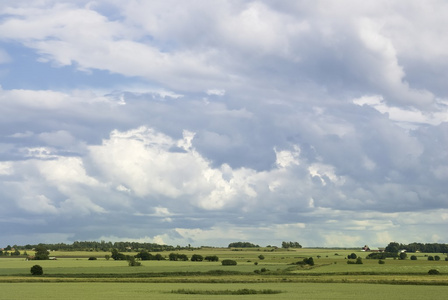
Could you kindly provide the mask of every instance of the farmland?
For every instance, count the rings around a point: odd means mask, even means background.
[[[235,295],[218,295],[225,292],[237,292],[246,289],[256,292],[264,290],[280,291],[280,294],[268,294],[244,295],[248,299],[286,299],[295,294],[302,294],[304,299],[353,299],[368,295],[382,298],[394,294],[400,299],[432,298],[448,292],[448,262],[445,254],[439,253],[441,261],[429,261],[425,253],[416,253],[417,260],[384,259],[385,264],[379,264],[377,259],[365,259],[368,253],[360,251],[337,249],[295,249],[291,250],[268,248],[247,249],[203,248],[190,251],[184,250],[178,252],[190,257],[194,254],[219,256],[220,261],[216,262],[168,261],[142,261],[142,266],[130,267],[126,261],[105,260],[105,256],[111,252],[93,251],[55,251],[50,253],[58,260],[28,261],[23,257],[0,257],[0,299],[41,299],[44,295],[46,299],[67,298],[100,299],[121,296],[136,299],[156,298],[173,299],[208,299],[211,295],[193,294],[180,294],[176,292],[181,290],[192,293],[214,292],[213,299],[235,299]],[[42,266],[45,275],[33,277],[30,273],[30,267],[36,264]],[[347,264],[347,256],[352,253],[362,258],[362,264]],[[237,266],[221,266],[222,259],[231,259],[237,261]],[[295,264],[309,257],[313,257],[315,265]],[[438,269],[440,275],[428,275],[429,269]],[[167,258],[170,252],[160,252]],[[134,255],[138,252],[127,252],[126,255]],[[96,256],[96,261],[87,259]]]

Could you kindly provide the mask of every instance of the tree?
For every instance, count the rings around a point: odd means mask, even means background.
[[[35,260],[48,260],[49,258],[49,252],[46,247],[42,245],[39,245],[35,247]]]
[[[351,259],[356,259],[357,257],[358,256],[354,253],[350,253],[352,254],[348,255],[348,258]]]
[[[385,252],[393,253],[397,253],[400,249],[400,244],[396,242],[390,242],[388,246],[385,248]]]
[[[32,275],[43,275],[43,268],[39,265],[35,265],[31,267],[30,271]]]
[[[434,259],[435,261],[439,261],[440,260],[440,256],[436,255],[435,254]]]
[[[401,252],[399,255],[399,259],[401,260],[405,260],[407,257],[407,256],[406,252]]]
[[[136,256],[136,257],[142,260],[153,260],[153,255],[148,252],[149,251],[143,250],[141,251]]]
[[[417,260],[417,256],[413,255],[409,258],[412,260]]]
[[[262,255],[260,255],[257,257],[261,260],[264,260],[266,258]]]
[[[123,254],[118,252],[118,250],[114,248],[114,249],[111,250],[111,257],[115,260],[126,260],[126,255]]]
[[[362,259],[361,257],[357,257],[355,264],[363,264]]]

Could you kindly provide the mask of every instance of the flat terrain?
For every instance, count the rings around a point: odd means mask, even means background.
[[[0,299],[85,299],[106,299],[122,297],[130,297],[134,299],[216,299],[269,299],[290,299],[300,294],[302,299],[357,299],[364,297],[386,298],[393,295],[394,299],[432,299],[448,293],[448,263],[445,259],[446,255],[434,253],[429,254],[417,253],[417,260],[413,261],[408,258],[404,260],[387,258],[384,264],[379,264],[378,260],[366,259],[368,252],[334,249],[297,249],[291,250],[263,248],[235,250],[227,249],[206,248],[190,251],[178,251],[190,257],[194,254],[219,256],[220,262],[162,261],[142,261],[142,267],[129,267],[127,261],[106,260],[104,256],[110,252],[51,252],[50,256],[56,257],[58,260],[38,261],[26,261],[24,257],[0,257]],[[243,289],[250,289],[254,291],[271,290],[282,291],[278,294],[236,295],[218,295],[184,294],[170,293],[180,289],[190,292],[208,292],[237,291]],[[347,264],[347,255],[353,253],[362,258],[363,264]],[[36,264],[43,266],[44,276],[32,276],[29,269]],[[312,266],[294,264],[312,256],[316,265]],[[235,266],[221,266],[222,259],[233,259],[239,263]],[[427,255],[440,255],[441,261],[428,261]],[[429,269],[437,269],[441,275],[428,275]],[[168,258],[170,252],[160,253]],[[87,260],[94,255],[98,260]],[[137,252],[129,252],[129,256]]]

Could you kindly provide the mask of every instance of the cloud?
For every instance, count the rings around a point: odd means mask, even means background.
[[[3,208],[0,214],[11,244],[37,237],[53,240],[51,233],[65,241],[79,239],[127,239],[178,244],[201,244],[226,245],[233,239],[272,244],[287,240],[297,240],[306,246],[353,246],[364,244],[383,246],[390,239],[411,243],[415,237],[427,241],[427,234],[446,223],[447,138],[446,35],[442,29],[447,19],[444,1],[404,4],[399,1],[341,2],[198,1],[186,3],[177,1],[101,1],[3,1],[0,5],[0,63],[4,63],[1,76],[7,79],[0,95],[0,186]],[[430,238],[440,242],[447,237],[439,233]]]

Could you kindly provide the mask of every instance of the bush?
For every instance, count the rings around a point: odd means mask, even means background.
[[[427,260],[428,258],[428,261],[433,261],[434,259],[434,257],[432,256],[428,256]]]
[[[407,258],[407,254],[405,252],[401,252],[399,255],[399,259],[401,260],[405,260]]]
[[[260,255],[257,257],[261,260],[264,260],[266,258],[262,255]]]
[[[412,260],[417,260],[417,256],[413,255],[409,258]]]
[[[435,257],[434,255],[434,260],[436,261],[440,261],[440,256],[436,255]]]
[[[356,264],[363,264],[361,256],[360,258],[359,256],[356,260]]]
[[[447,258],[446,256],[445,261],[448,261],[448,257]]]
[[[396,258],[397,256],[397,254],[396,253],[378,252],[374,252],[367,255],[366,259],[381,259],[392,258]]]
[[[32,275],[43,275],[43,268],[39,265],[35,265],[31,267],[30,271]]]
[[[312,266],[314,265],[314,261],[312,257],[308,257],[310,258],[305,258],[303,261],[304,263],[309,265]]]
[[[226,266],[233,265],[237,265],[237,262],[234,260],[226,259],[221,262],[223,266],[226,265]]]
[[[191,261],[203,261],[203,256],[198,254],[193,254],[191,258]]]
[[[378,263],[381,264],[385,264],[385,261],[383,260],[379,260]]]
[[[357,257],[358,256],[354,253],[351,253],[348,257],[348,259],[356,259]]]
[[[130,256],[127,257],[128,265],[131,266],[141,266],[141,262],[138,261],[134,258],[136,257]]]
[[[188,256],[184,254],[172,253],[170,253],[169,256],[169,260],[172,261],[188,261]]]
[[[210,261],[219,261],[219,260],[218,256],[214,255],[215,256],[207,256],[206,255],[205,260]]]
[[[88,260],[97,260],[97,257],[89,257]]]
[[[441,273],[436,269],[432,269],[428,271],[428,274],[431,275],[438,275]]]

